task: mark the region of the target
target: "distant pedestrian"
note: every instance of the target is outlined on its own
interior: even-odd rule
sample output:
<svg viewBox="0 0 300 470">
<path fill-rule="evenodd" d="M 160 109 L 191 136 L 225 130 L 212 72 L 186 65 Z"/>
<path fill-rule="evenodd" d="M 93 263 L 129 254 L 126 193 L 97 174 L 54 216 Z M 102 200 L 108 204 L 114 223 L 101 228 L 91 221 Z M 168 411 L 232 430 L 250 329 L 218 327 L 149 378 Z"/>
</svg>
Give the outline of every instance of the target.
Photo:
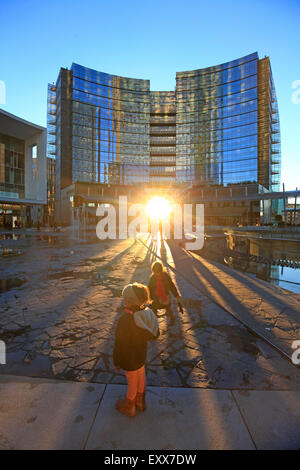
<svg viewBox="0 0 300 470">
<path fill-rule="evenodd" d="M 180 305 L 179 301 L 180 297 L 177 289 L 173 281 L 164 268 L 163 264 L 159 261 L 157 261 L 152 264 L 151 269 L 152 273 L 150 278 L 148 287 L 150 292 L 150 297 L 152 301 L 151 307 L 156 315 L 159 309 L 164 309 L 170 318 L 170 325 L 174 324 L 175 320 L 174 314 L 171 308 L 171 302 L 170 293 L 172 293 L 175 298 L 176 302 Z"/>
<path fill-rule="evenodd" d="M 163 241 L 163 231 L 162 220 L 159 221 L 159 226 L 160 240 Z"/>
<path fill-rule="evenodd" d="M 146 410 L 145 392 L 146 382 L 145 365 L 147 353 L 147 341 L 154 340 L 159 337 L 159 329 L 157 317 L 150 308 L 146 306 L 149 301 L 149 291 L 147 287 L 142 284 L 135 283 L 127 285 L 124 289 L 122 294 L 125 305 L 124 314 L 119 318 L 115 334 L 115 340 L 113 358 L 116 370 L 124 369 L 128 384 L 126 396 L 118 400 L 115 407 L 123 414 L 133 417 L 136 413 L 136 408 L 141 411 Z"/>
</svg>

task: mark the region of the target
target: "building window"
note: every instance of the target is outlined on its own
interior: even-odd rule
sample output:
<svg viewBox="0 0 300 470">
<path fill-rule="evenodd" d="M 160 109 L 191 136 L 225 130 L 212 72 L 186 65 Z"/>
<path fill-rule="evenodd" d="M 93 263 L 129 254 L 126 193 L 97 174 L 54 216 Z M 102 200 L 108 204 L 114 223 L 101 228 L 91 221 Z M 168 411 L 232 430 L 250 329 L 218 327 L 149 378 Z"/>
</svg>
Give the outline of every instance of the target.
<svg viewBox="0 0 300 470">
<path fill-rule="evenodd" d="M 33 145 L 32 148 L 32 159 L 36 159 L 37 157 L 37 145 Z"/>
<path fill-rule="evenodd" d="M 31 148 L 32 167 L 33 173 L 33 177 L 35 178 L 37 174 L 37 145 L 33 145 Z"/>
</svg>

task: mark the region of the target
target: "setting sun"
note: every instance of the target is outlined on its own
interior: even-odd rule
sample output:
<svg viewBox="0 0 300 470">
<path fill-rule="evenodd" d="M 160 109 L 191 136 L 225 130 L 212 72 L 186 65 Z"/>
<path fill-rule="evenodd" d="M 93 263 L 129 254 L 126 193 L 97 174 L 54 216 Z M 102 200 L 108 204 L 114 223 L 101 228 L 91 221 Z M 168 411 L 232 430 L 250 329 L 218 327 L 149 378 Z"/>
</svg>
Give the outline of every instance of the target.
<svg viewBox="0 0 300 470">
<path fill-rule="evenodd" d="M 151 219 L 155 220 L 159 220 L 166 219 L 169 215 L 171 211 L 171 206 L 168 200 L 162 197 L 161 197 L 156 196 L 151 199 L 147 205 L 147 213 Z"/>
</svg>

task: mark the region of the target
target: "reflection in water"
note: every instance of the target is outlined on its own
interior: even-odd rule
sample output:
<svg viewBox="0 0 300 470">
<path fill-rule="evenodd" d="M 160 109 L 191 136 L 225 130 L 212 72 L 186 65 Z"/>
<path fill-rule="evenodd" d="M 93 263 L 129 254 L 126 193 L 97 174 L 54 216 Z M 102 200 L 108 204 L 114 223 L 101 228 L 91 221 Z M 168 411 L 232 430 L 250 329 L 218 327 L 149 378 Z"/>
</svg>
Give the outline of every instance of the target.
<svg viewBox="0 0 300 470">
<path fill-rule="evenodd" d="M 286 243 L 280 245 L 265 241 L 261 242 L 256 240 L 254 241 L 249 238 L 235 238 L 232 245 L 232 238 L 229 244 L 228 238 L 223 235 L 217 234 L 206 237 L 204 248 L 199 253 L 200 255 L 229 266 L 240 271 L 254 275 L 258 278 L 266 281 L 290 291 L 300 294 L 300 250 L 297 249 L 298 245 Z"/>
<path fill-rule="evenodd" d="M 18 240 L 25 237 L 25 235 L 21 233 L 0 233 L 0 240 Z"/>
<path fill-rule="evenodd" d="M 286 289 L 300 294 L 300 269 L 295 269 L 288 267 L 273 267 L 272 265 L 271 270 L 270 279 L 272 283 Z"/>
<path fill-rule="evenodd" d="M 0 279 L 0 293 L 2 293 L 15 288 L 21 287 L 21 285 L 26 281 L 18 278 L 9 278 L 7 279 Z"/>
<path fill-rule="evenodd" d="M 23 254 L 23 251 L 21 250 L 17 250 L 10 248 L 4 247 L 6 248 L 0 248 L 0 256 L 6 257 L 9 256 L 17 256 Z"/>
<path fill-rule="evenodd" d="M 223 263 L 229 265 L 234 268 L 247 273 L 254 274 L 258 278 L 266 281 L 278 286 L 296 293 L 300 293 L 300 269 L 294 269 L 290 267 L 276 266 L 252 262 L 245 261 L 241 262 L 238 258 L 230 257 L 225 257 Z"/>
</svg>

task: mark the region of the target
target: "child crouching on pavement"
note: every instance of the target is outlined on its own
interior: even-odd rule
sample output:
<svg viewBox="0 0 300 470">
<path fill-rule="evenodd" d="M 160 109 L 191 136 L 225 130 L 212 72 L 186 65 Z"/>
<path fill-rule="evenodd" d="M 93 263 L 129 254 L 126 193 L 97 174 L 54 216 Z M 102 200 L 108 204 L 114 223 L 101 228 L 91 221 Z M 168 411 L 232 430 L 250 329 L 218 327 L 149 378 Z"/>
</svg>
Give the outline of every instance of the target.
<svg viewBox="0 0 300 470">
<path fill-rule="evenodd" d="M 126 396 L 118 400 L 115 407 L 123 414 L 133 417 L 136 413 L 136 408 L 141 411 L 146 410 L 145 393 L 146 383 L 145 366 L 147 351 L 147 341 L 158 339 L 159 333 L 159 329 L 157 317 L 150 308 L 145 306 L 149 301 L 149 290 L 145 285 L 137 283 L 127 285 L 124 289 L 122 294 L 125 305 L 124 314 L 119 318 L 115 334 L 115 340 L 113 357 L 115 368 L 124 370 L 128 384 Z"/>
<path fill-rule="evenodd" d="M 157 310 L 161 309 L 165 310 L 167 315 L 170 319 L 170 325 L 174 324 L 175 320 L 174 314 L 171 308 L 171 302 L 170 293 L 172 293 L 175 299 L 176 303 L 180 306 L 180 297 L 177 289 L 174 283 L 171 278 L 166 271 L 163 265 L 160 261 L 155 261 L 150 268 L 152 273 L 150 278 L 148 287 L 150 292 L 150 297 L 152 301 L 151 307 L 155 314 L 157 314 Z"/>
</svg>

